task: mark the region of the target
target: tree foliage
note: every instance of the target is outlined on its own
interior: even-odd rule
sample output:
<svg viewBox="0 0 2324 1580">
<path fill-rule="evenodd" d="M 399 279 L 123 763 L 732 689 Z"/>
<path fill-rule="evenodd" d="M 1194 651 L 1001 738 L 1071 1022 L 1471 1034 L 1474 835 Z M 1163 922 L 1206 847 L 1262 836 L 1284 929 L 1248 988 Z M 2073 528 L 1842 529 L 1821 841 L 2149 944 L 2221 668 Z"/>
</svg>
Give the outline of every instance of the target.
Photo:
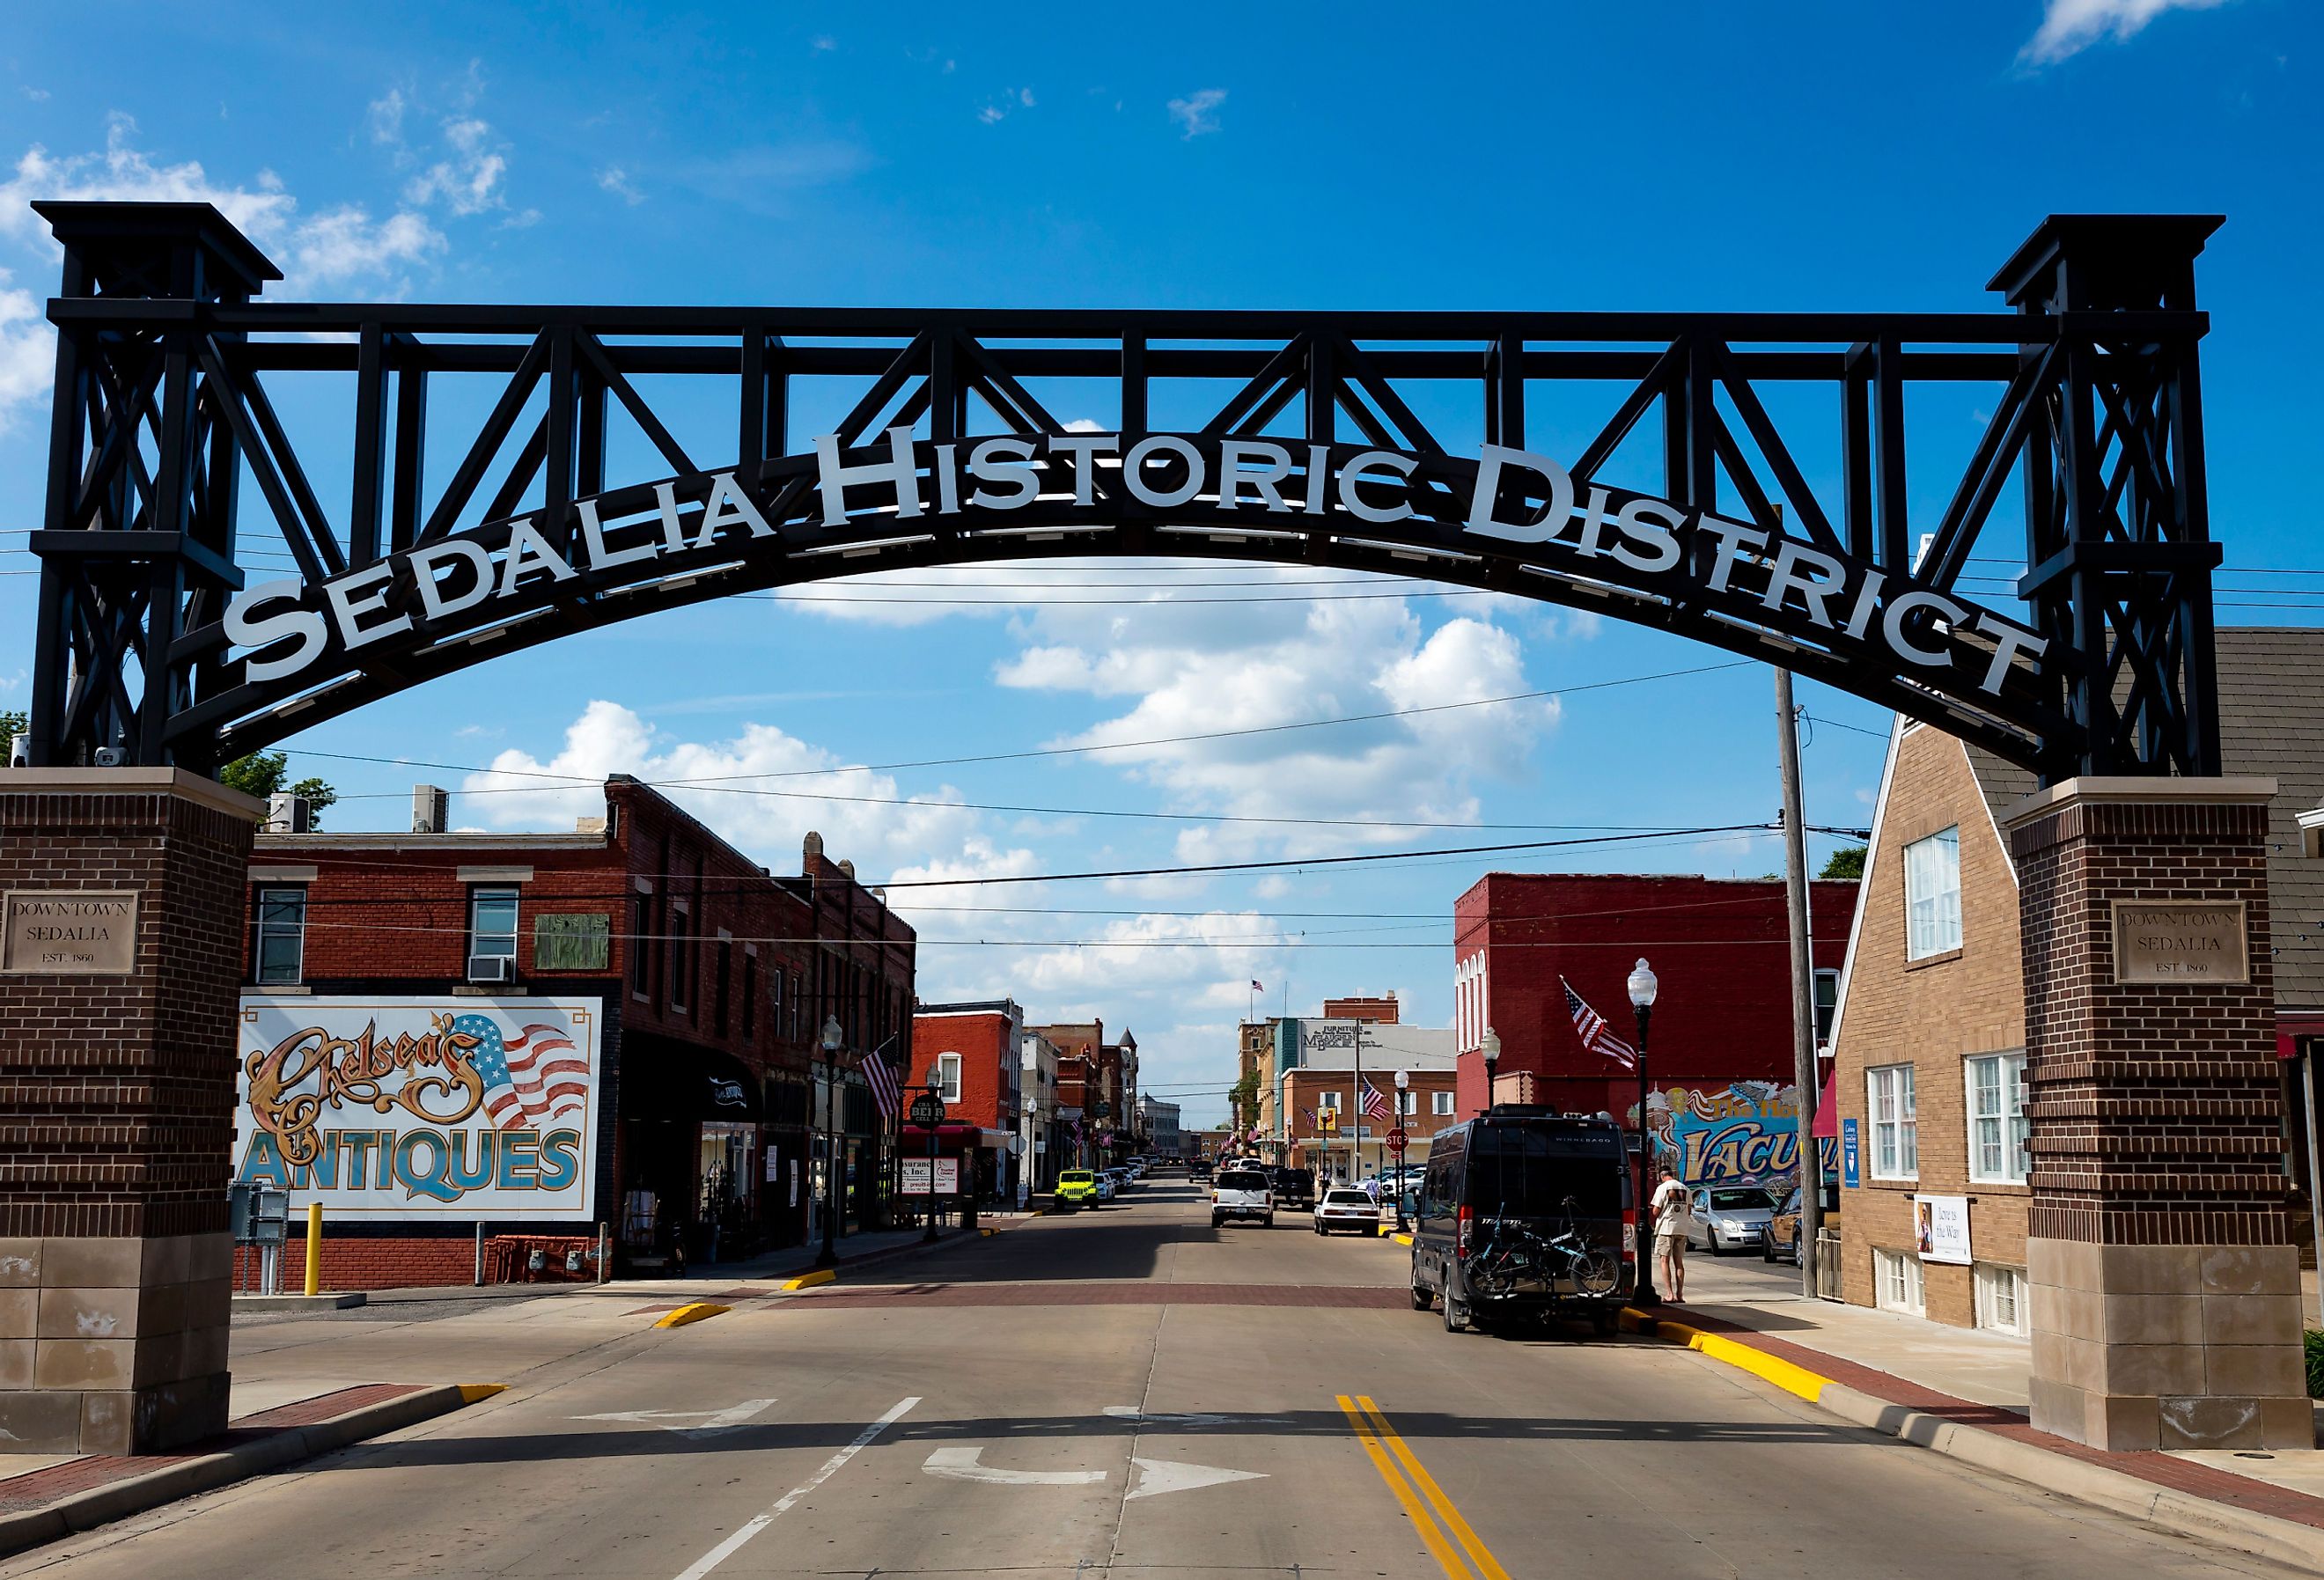
<svg viewBox="0 0 2324 1580">
<path fill-rule="evenodd" d="M 1838 848 L 1829 857 L 1819 875 L 1823 880 L 1860 880 L 1863 876 L 1867 847 L 1862 845 Z"/>
<path fill-rule="evenodd" d="M 318 776 L 287 783 L 288 767 L 286 753 L 279 750 L 259 752 L 226 763 L 217 774 L 220 783 L 262 799 L 282 790 L 305 799 L 309 803 L 309 829 L 320 831 L 322 813 L 337 799 L 335 789 Z"/>
</svg>

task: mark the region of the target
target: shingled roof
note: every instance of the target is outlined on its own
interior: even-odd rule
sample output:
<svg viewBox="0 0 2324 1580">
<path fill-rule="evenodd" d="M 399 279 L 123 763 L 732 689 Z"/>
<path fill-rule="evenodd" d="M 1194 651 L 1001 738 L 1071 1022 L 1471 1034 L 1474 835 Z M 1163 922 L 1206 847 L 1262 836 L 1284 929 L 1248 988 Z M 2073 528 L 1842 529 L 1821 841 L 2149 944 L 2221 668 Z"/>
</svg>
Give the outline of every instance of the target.
<svg viewBox="0 0 2324 1580">
<path fill-rule="evenodd" d="M 2228 627 L 2216 632 L 2223 767 L 2229 775 L 2273 778 L 2279 788 L 2270 808 L 2270 902 L 2277 1003 L 2282 1008 L 2324 1008 L 2324 860 L 2305 857 L 2297 816 L 2324 804 L 2324 628 Z M 1965 742 L 1963 751 L 1998 825 L 2010 808 L 2038 787 L 2034 774 Z"/>
</svg>

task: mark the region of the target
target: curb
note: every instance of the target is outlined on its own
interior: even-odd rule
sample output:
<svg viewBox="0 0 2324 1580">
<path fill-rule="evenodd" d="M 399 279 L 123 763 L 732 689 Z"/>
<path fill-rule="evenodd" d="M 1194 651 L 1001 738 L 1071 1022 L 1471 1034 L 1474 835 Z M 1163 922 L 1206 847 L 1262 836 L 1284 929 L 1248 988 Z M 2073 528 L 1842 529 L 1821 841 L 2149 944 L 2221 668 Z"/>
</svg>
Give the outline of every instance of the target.
<svg viewBox="0 0 2324 1580">
<path fill-rule="evenodd" d="M 179 1461 L 159 1469 L 67 1497 L 42 1507 L 0 1517 L 0 1555 L 13 1554 L 169 1503 L 324 1455 L 374 1437 L 416 1425 L 503 1391 L 504 1384 L 447 1384 L 425 1388 L 318 1423 L 282 1429 L 249 1443 Z"/>
<path fill-rule="evenodd" d="M 1728 1337 L 1625 1307 L 1619 1323 L 1627 1330 L 1675 1343 L 1751 1373 L 1847 1421 L 2032 1485 L 2180 1534 L 2223 1543 L 2257 1556 L 2324 1573 L 2324 1529 L 2190 1495 L 2128 1474 L 2067 1456 L 2024 1442 L 1875 1397 Z"/>
<path fill-rule="evenodd" d="M 653 1326 L 658 1328 L 673 1328 L 696 1323 L 730 1311 L 732 1307 L 726 1305 L 706 1302 L 692 1302 L 678 1307 L 658 1319 Z"/>
<path fill-rule="evenodd" d="M 836 1269 L 825 1269 L 813 1271 L 787 1280 L 778 1287 L 781 1292 L 794 1292 L 833 1281 L 837 1278 Z"/>
</svg>

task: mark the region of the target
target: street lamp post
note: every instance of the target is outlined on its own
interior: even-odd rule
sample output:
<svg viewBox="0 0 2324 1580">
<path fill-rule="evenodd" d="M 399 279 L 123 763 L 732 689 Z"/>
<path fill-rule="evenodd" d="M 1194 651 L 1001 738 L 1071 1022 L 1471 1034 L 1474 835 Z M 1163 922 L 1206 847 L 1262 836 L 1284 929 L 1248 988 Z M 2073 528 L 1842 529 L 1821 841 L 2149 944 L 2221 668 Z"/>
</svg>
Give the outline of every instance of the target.
<svg viewBox="0 0 2324 1580">
<path fill-rule="evenodd" d="M 928 1193 L 923 1242 L 929 1243 L 937 1239 L 936 1176 L 938 1145 L 938 1125 L 930 1123 L 927 1127 L 928 1137 Z M 940 1104 L 943 1100 L 938 1068 L 932 1065 L 929 1073 L 927 1089 L 927 1096 Z"/>
<path fill-rule="evenodd" d="M 825 1196 L 822 1245 L 814 1267 L 824 1270 L 836 1266 L 835 1236 L 844 1173 L 840 1150 L 837 1108 L 839 1093 L 837 1055 L 844 1038 L 844 1031 L 835 1015 L 827 1015 L 821 1030 L 820 1042 L 825 1067 Z"/>
<path fill-rule="evenodd" d="M 1633 1298 L 1638 1305 L 1652 1307 L 1661 1299 L 1654 1287 L 1652 1260 L 1653 1241 L 1650 1200 L 1651 1132 L 1648 1112 L 1649 1083 L 1647 1043 L 1651 1012 L 1658 993 L 1658 980 L 1643 956 L 1639 958 L 1627 981 L 1628 993 L 1634 1009 L 1637 1033 L 1637 1065 L 1638 1082 L 1637 1113 L 1639 1155 L 1634 1199 L 1636 1275 Z"/>
<path fill-rule="evenodd" d="M 1487 1086 L 1484 1104 L 1480 1115 L 1489 1112 L 1493 1104 L 1495 1075 L 1501 1050 L 1501 1039 L 1491 1027 L 1488 1026 L 1482 1034 L 1480 1044 L 1487 1078 Z"/>
<path fill-rule="evenodd" d="M 1395 1120 L 1397 1131 L 1406 1134 L 1407 1139 L 1404 1147 L 1399 1149 L 1397 1156 L 1399 1166 L 1408 1154 L 1408 1132 L 1405 1132 L 1406 1095 L 1411 1086 L 1409 1071 L 1400 1067 L 1395 1074 L 1395 1085 L 1398 1095 Z M 1397 1231 L 1400 1234 L 1409 1232 L 1404 1205 L 1405 1190 L 1405 1178 L 1400 1166 L 1394 1177 L 1397 1214 Z"/>
</svg>

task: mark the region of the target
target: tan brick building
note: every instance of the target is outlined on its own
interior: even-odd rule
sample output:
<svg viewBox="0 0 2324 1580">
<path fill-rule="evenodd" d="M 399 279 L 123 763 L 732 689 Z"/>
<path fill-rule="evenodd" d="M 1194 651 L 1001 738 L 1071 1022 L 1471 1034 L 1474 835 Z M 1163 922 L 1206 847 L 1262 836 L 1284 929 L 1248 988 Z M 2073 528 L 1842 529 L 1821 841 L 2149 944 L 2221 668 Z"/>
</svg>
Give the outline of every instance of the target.
<svg viewBox="0 0 2324 1580">
<path fill-rule="evenodd" d="M 1841 1292 L 1848 1302 L 1913 1312 L 1950 1325 L 2022 1334 L 2029 1330 L 2024 1051 L 2026 1043 L 2017 879 L 2004 831 L 2010 808 L 2036 790 L 2033 775 L 1930 726 L 1906 724 L 1891 738 L 1834 1029 L 1834 1099 L 1842 1136 Z M 2268 878 L 2275 998 L 2294 1239 L 2310 1239 L 2305 1114 L 2310 1061 L 2324 1049 L 2324 858 L 2303 846 L 2301 818 L 2324 799 L 2324 631 L 2230 629 L 2217 633 L 2223 753 L 2227 773 L 2273 778 Z M 1968 1259 L 1946 1261 L 1959 1244 L 1922 1246 L 1917 1210 L 1923 1200 L 1937 1213 L 1965 1208 Z"/>
</svg>

